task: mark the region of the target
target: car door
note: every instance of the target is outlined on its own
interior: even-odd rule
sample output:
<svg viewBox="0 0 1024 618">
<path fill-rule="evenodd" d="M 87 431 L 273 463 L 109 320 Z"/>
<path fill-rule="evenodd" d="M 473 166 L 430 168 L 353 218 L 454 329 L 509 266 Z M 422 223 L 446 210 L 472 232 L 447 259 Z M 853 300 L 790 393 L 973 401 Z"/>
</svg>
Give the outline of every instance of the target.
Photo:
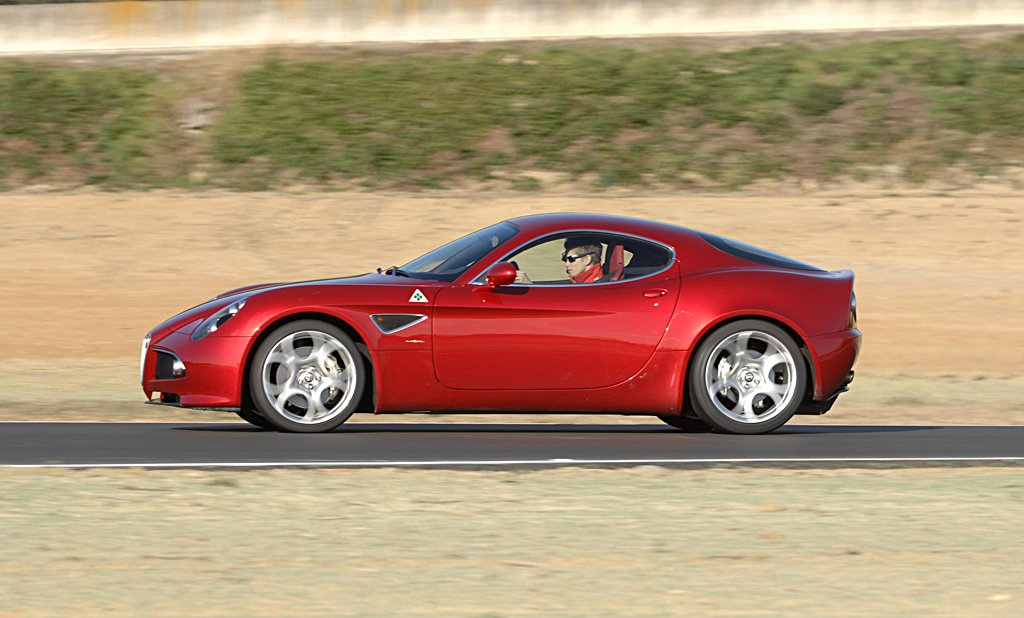
<svg viewBox="0 0 1024 618">
<path fill-rule="evenodd" d="M 475 283 L 441 289 L 436 298 L 433 328 L 433 348 L 436 377 L 447 388 L 485 390 L 588 389 L 611 386 L 635 376 L 652 356 L 665 331 L 679 292 L 678 264 L 673 262 L 666 270 L 641 279 L 579 285 L 512 285 L 493 288 Z"/>
</svg>

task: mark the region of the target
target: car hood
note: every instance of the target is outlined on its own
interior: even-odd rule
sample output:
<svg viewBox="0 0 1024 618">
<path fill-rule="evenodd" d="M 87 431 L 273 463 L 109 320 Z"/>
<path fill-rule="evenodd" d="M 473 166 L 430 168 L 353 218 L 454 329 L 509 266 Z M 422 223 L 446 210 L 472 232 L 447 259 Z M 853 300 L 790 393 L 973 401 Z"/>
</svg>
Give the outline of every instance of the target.
<svg viewBox="0 0 1024 618">
<path fill-rule="evenodd" d="M 251 298 L 255 295 L 283 289 L 327 285 L 331 286 L 370 285 L 388 286 L 401 285 L 428 285 L 434 282 L 373 273 L 352 276 L 285 283 L 266 283 L 244 286 L 218 294 L 209 300 L 182 312 L 170 318 L 151 330 L 150 334 L 154 341 L 161 339 L 172 332 L 178 331 L 192 333 L 202 320 L 230 304 L 244 297 Z"/>
<path fill-rule="evenodd" d="M 245 286 L 233 289 L 215 296 L 212 300 L 217 300 L 238 295 L 242 293 L 261 289 L 281 287 L 289 284 L 281 282 L 276 282 L 274 283 L 268 283 Z"/>
</svg>

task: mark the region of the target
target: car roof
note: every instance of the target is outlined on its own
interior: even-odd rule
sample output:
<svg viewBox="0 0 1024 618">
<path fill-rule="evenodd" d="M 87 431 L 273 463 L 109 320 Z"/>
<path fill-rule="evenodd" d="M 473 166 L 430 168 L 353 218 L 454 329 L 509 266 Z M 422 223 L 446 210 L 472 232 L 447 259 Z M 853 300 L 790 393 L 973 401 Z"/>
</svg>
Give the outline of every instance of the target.
<svg viewBox="0 0 1024 618">
<path fill-rule="evenodd" d="M 540 235 L 571 229 L 590 230 L 603 230 L 649 238 L 668 244 L 676 245 L 684 236 L 695 234 L 694 230 L 680 226 L 637 218 L 612 215 L 581 213 L 551 213 L 518 217 L 507 220 L 529 235 Z"/>
</svg>

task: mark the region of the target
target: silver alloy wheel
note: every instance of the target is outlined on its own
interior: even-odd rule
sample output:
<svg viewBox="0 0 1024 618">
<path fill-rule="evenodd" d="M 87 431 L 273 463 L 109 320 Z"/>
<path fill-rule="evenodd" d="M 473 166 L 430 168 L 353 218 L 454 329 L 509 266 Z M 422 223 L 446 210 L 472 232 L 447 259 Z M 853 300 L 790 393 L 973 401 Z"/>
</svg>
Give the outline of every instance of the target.
<svg viewBox="0 0 1024 618">
<path fill-rule="evenodd" d="M 284 337 L 274 345 L 263 364 L 261 371 L 263 390 L 269 404 L 284 418 L 297 423 L 312 425 L 323 423 L 336 417 L 346 409 L 356 391 L 356 368 L 351 354 L 339 340 L 327 333 L 310 330 L 303 330 Z"/>
<path fill-rule="evenodd" d="M 785 409 L 795 395 L 797 380 L 796 361 L 786 347 L 776 338 L 764 332 L 746 330 L 731 335 L 720 342 L 711 353 L 704 374 L 705 388 L 711 401 L 718 411 L 734 421 L 747 424 L 763 423 L 775 417 Z"/>
</svg>

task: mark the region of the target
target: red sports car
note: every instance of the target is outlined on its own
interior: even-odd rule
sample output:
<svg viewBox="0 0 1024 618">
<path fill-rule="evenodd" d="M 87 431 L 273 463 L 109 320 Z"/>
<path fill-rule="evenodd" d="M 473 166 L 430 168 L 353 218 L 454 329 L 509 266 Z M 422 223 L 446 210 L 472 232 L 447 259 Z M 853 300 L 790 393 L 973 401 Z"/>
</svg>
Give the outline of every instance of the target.
<svg viewBox="0 0 1024 618">
<path fill-rule="evenodd" d="M 827 271 L 733 240 L 672 225 L 622 217 L 581 214 L 549 214 L 512 219 L 462 237 L 402 266 L 354 277 L 238 288 L 178 315 L 150 331 L 143 343 L 140 378 L 149 403 L 232 411 L 257 426 L 295 432 L 324 432 L 335 428 L 356 412 L 392 413 L 412 411 L 571 412 L 655 415 L 675 427 L 752 434 L 771 432 L 796 414 L 823 414 L 850 382 L 861 342 L 851 270 Z"/>
</svg>

